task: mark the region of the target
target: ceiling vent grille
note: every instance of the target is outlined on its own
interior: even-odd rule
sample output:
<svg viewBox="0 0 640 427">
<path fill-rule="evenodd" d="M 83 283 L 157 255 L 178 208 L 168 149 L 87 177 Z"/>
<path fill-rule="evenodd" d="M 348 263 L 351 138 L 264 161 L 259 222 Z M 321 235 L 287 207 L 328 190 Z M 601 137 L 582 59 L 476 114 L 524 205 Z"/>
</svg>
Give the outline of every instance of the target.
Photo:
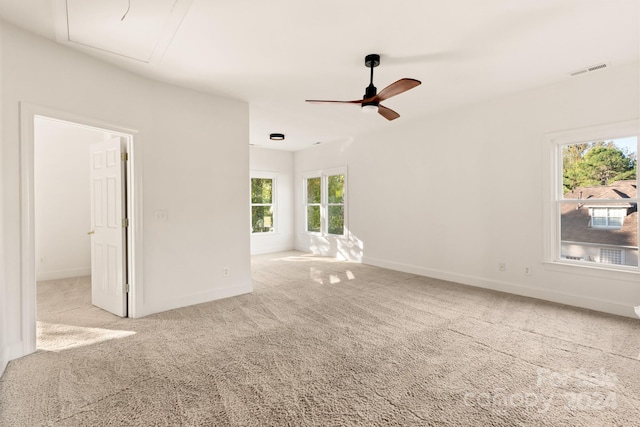
<svg viewBox="0 0 640 427">
<path fill-rule="evenodd" d="M 601 64 L 594 65 L 589 67 L 577 70 L 574 71 L 569 73 L 570 76 L 576 76 L 603 69 L 608 67 L 609 66 L 605 63 L 601 63 Z"/>
</svg>

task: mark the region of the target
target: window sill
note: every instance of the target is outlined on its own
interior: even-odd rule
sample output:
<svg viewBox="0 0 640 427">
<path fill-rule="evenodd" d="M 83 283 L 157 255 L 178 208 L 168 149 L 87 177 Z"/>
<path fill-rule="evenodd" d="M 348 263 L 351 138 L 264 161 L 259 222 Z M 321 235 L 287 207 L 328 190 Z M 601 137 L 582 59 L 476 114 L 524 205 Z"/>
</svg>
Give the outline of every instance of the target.
<svg viewBox="0 0 640 427">
<path fill-rule="evenodd" d="M 640 272 L 637 267 L 632 266 L 617 268 L 609 268 L 595 263 L 591 264 L 554 261 L 544 261 L 543 266 L 548 270 L 562 273 L 583 275 L 591 277 L 596 277 L 606 279 L 613 279 L 623 281 L 632 282 L 637 285 Z"/>
<path fill-rule="evenodd" d="M 332 238 L 346 238 L 346 234 L 338 235 L 326 233 L 318 232 L 312 232 L 306 231 L 302 233 L 306 235 L 313 236 L 327 238 L 331 237 Z"/>
<path fill-rule="evenodd" d="M 267 232 L 251 233 L 251 237 L 262 236 L 270 236 L 277 235 L 278 233 L 274 231 L 270 232 Z"/>
</svg>

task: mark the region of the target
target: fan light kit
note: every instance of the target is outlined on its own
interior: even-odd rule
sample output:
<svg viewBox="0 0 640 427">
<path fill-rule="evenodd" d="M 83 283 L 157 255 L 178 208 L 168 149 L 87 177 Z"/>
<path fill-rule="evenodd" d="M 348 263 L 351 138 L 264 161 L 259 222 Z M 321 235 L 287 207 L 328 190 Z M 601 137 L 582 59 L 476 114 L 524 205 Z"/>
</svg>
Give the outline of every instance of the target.
<svg viewBox="0 0 640 427">
<path fill-rule="evenodd" d="M 377 105 L 362 105 L 361 110 L 365 113 L 370 114 L 379 112 L 379 106 Z"/>
<path fill-rule="evenodd" d="M 269 135 L 269 139 L 271 140 L 278 141 L 282 141 L 285 139 L 285 135 L 281 133 L 272 133 Z"/>
<path fill-rule="evenodd" d="M 378 94 L 377 89 L 373 84 L 373 76 L 374 68 L 380 64 L 380 54 L 370 54 L 365 57 L 365 66 L 370 68 L 370 84 L 365 90 L 364 96 L 362 100 L 346 101 L 312 100 L 306 100 L 306 102 L 317 103 L 343 103 L 360 104 L 363 112 L 370 113 L 377 112 L 388 120 L 394 120 L 400 116 L 398 113 L 380 104 L 380 102 L 407 91 L 421 84 L 419 80 L 408 78 L 403 78 L 391 84 L 385 88 Z"/>
</svg>

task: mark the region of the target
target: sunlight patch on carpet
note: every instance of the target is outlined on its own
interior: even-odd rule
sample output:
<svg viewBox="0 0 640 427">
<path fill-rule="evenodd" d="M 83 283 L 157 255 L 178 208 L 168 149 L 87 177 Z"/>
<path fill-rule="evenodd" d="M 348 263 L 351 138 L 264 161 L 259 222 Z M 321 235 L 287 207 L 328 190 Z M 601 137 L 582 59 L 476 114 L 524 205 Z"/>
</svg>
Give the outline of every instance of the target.
<svg viewBox="0 0 640 427">
<path fill-rule="evenodd" d="M 43 322 L 37 322 L 37 350 L 57 352 L 90 345 L 114 339 L 124 338 L 135 334 L 135 331 L 114 330 L 99 328 L 95 328 Z"/>
</svg>

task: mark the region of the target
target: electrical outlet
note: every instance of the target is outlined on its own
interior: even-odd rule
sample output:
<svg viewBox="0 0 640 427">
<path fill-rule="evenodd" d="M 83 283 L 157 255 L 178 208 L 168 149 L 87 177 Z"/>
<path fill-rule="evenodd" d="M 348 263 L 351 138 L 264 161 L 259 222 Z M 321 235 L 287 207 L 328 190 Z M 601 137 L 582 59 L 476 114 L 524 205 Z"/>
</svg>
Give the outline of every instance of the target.
<svg viewBox="0 0 640 427">
<path fill-rule="evenodd" d="M 526 276 L 530 276 L 531 274 L 531 270 L 530 266 L 524 266 L 523 270 L 523 274 Z"/>
<path fill-rule="evenodd" d="M 502 272 L 506 271 L 506 263 L 502 262 L 501 262 L 499 263 L 498 264 L 498 270 Z"/>
<path fill-rule="evenodd" d="M 46 263 L 46 259 L 43 255 L 43 257 L 40 257 L 39 261 L 41 264 L 45 264 Z"/>
<path fill-rule="evenodd" d="M 229 276 L 229 269 L 228 267 L 224 267 L 223 270 L 223 276 Z"/>
</svg>

